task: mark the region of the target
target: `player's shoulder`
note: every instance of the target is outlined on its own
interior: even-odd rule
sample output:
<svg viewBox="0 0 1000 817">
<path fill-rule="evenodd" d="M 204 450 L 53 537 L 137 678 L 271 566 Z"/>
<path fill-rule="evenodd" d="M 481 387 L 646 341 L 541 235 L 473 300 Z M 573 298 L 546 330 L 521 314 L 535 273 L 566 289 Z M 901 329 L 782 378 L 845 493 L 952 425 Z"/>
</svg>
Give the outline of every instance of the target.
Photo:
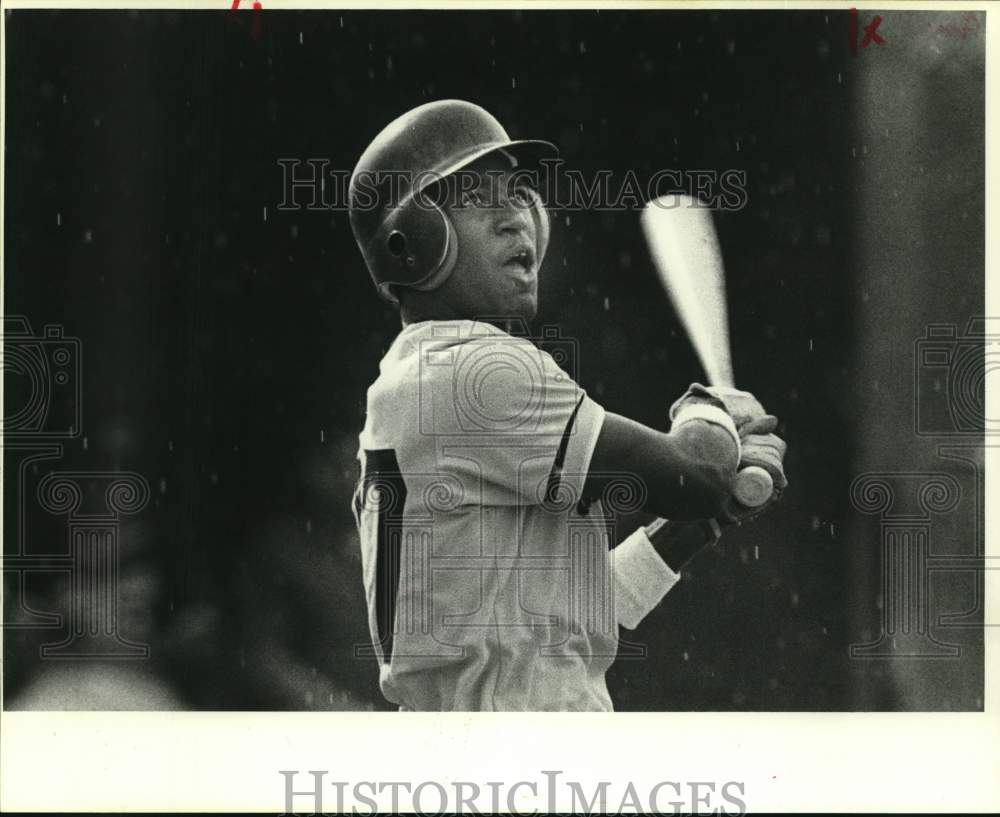
<svg viewBox="0 0 1000 817">
<path fill-rule="evenodd" d="M 450 379 L 455 367 L 481 363 L 485 361 L 513 363 L 527 359 L 538 361 L 551 357 L 535 345 L 529 338 L 510 334 L 485 321 L 462 319 L 427 321 L 411 324 L 404 328 L 383 360 L 380 372 L 390 375 L 401 370 L 416 375 L 422 380 L 436 380 L 443 376 Z"/>
<path fill-rule="evenodd" d="M 389 404 L 403 400 L 408 392 L 440 382 L 451 382 L 455 368 L 467 350 L 488 334 L 477 322 L 467 320 L 435 321 L 419 321 L 405 326 L 395 338 L 380 362 L 378 376 L 368 391 L 369 408 L 375 402 Z"/>
<path fill-rule="evenodd" d="M 511 334 L 486 321 L 472 320 L 434 322 L 413 335 L 419 346 L 423 377 L 436 379 L 444 376 L 451 381 L 456 377 L 471 385 L 479 383 L 487 377 L 494 383 L 516 387 L 528 384 L 542 385 L 544 381 L 557 377 L 561 380 L 565 374 L 547 350 L 536 344 L 535 340 L 525 334 Z"/>
<path fill-rule="evenodd" d="M 466 320 L 420 322 L 408 325 L 399 334 L 380 364 L 380 376 L 369 392 L 369 405 L 375 396 L 391 402 L 407 397 L 406 393 L 416 389 L 425 399 L 432 394 L 459 403 L 468 400 L 483 406 L 504 406 L 511 401 L 522 402 L 525 390 L 540 397 L 554 389 L 576 388 L 573 379 L 546 348 L 541 348 L 529 337 L 511 334 L 486 321 Z"/>
</svg>

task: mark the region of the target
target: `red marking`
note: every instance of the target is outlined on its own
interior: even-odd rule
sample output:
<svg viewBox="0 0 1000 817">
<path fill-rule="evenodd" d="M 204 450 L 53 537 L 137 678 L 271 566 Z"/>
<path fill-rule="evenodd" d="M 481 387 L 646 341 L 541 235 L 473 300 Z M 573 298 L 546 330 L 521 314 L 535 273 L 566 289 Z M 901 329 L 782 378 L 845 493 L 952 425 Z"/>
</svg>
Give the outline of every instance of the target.
<svg viewBox="0 0 1000 817">
<path fill-rule="evenodd" d="M 883 20 L 881 16 L 875 15 L 869 24 L 863 28 L 864 35 L 861 41 L 861 48 L 866 48 L 873 42 L 877 45 L 881 46 L 885 43 L 885 39 L 876 31 Z M 857 56 L 858 47 L 857 43 L 858 37 L 858 20 L 857 9 L 853 7 L 850 10 L 849 43 L 852 56 Z"/>
<path fill-rule="evenodd" d="M 980 25 L 979 20 L 976 14 L 972 12 L 966 12 L 963 16 L 961 25 L 954 23 L 945 23 L 931 24 L 928 26 L 929 30 L 935 30 L 939 32 L 953 36 L 959 36 L 964 40 L 971 34 L 980 30 Z"/>
<path fill-rule="evenodd" d="M 259 37 L 261 33 L 261 21 L 259 17 L 255 15 L 253 18 L 251 33 L 255 39 Z M 253 10 L 258 11 L 263 9 L 262 3 L 258 0 L 254 0 L 252 6 Z M 235 11 L 239 9 L 241 0 L 233 0 L 232 3 L 231 10 Z"/>
<path fill-rule="evenodd" d="M 882 21 L 881 16 L 876 15 L 871 22 L 864 30 L 865 34 L 861 43 L 861 47 L 865 48 L 873 41 L 880 46 L 884 44 L 885 40 L 877 33 L 877 29 Z"/>
</svg>

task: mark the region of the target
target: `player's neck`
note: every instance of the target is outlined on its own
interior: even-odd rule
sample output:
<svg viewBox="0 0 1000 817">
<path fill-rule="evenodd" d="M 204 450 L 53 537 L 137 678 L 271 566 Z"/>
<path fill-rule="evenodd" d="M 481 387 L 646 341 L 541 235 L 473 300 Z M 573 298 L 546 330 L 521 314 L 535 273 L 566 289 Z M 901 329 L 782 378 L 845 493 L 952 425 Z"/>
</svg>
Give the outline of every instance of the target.
<svg viewBox="0 0 1000 817">
<path fill-rule="evenodd" d="M 460 314 L 447 303 L 439 300 L 433 300 L 423 297 L 425 293 L 418 292 L 407 295 L 405 300 L 400 304 L 400 314 L 403 327 L 415 323 L 433 320 L 441 321 L 461 319 L 468 316 Z"/>
<path fill-rule="evenodd" d="M 445 299 L 435 298 L 432 293 L 408 292 L 400 303 L 400 315 L 403 329 L 412 324 L 429 321 L 448 321 L 467 320 L 490 324 L 502 331 L 511 334 L 523 334 L 526 323 L 523 319 L 513 316 L 496 316 L 476 313 L 472 314 L 466 309 L 457 307 Z"/>
<path fill-rule="evenodd" d="M 523 334 L 524 322 L 516 318 L 512 319 L 504 317 L 478 316 L 472 317 L 461 315 L 454 315 L 446 317 L 441 315 L 409 315 L 401 313 L 402 329 L 414 324 L 430 321 L 449 321 L 466 320 L 491 325 L 503 332 L 514 335 Z"/>
</svg>

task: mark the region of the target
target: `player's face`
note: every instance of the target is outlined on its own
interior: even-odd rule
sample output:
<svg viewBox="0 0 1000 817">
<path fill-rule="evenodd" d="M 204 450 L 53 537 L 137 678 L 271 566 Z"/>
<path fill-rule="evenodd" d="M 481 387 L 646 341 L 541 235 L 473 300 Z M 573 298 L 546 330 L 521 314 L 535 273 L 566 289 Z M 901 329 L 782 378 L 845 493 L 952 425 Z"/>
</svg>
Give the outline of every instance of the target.
<svg viewBox="0 0 1000 817">
<path fill-rule="evenodd" d="M 485 157 L 469 167 L 479 188 L 462 196 L 451 196 L 446 208 L 458 236 L 458 255 L 455 269 L 444 286 L 449 300 L 458 313 L 469 318 L 486 315 L 518 317 L 530 320 L 535 316 L 538 304 L 538 269 L 536 224 L 529 206 L 533 192 L 513 174 L 509 160 L 503 154 Z"/>
</svg>

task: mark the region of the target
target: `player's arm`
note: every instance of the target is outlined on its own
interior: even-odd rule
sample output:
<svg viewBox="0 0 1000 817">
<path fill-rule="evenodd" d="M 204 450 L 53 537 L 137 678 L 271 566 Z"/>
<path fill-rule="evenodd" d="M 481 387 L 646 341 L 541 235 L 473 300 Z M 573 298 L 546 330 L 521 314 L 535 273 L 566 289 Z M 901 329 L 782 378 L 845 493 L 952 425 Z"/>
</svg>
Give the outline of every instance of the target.
<svg viewBox="0 0 1000 817">
<path fill-rule="evenodd" d="M 714 518 L 734 520 L 743 515 L 731 499 L 732 485 L 738 466 L 761 465 L 771 474 L 778 496 L 786 484 L 782 466 L 784 443 L 773 434 L 777 423 L 751 393 L 732 389 L 711 389 L 693 383 L 686 393 L 670 409 L 671 431 L 665 433 L 612 413 L 607 413 L 592 456 L 583 494 L 589 497 L 599 496 L 605 484 L 624 473 L 638 477 L 647 489 L 644 510 L 676 520 Z"/>
<path fill-rule="evenodd" d="M 721 393 L 695 384 L 671 409 L 672 431 L 665 435 L 641 425 L 613 419 L 605 443 L 609 448 L 624 435 L 631 435 L 629 445 L 661 445 L 660 451 L 637 458 L 637 468 L 682 468 L 681 473 L 700 476 L 703 484 L 688 497 L 655 475 L 642 477 L 648 487 L 646 509 L 671 518 L 671 522 L 661 518 L 636 531 L 612 551 L 616 592 L 615 599 L 617 620 L 626 628 L 635 628 L 679 580 L 679 570 L 701 549 L 717 541 L 722 532 L 719 525 L 739 521 L 759 514 L 765 506 L 755 509 L 743 508 L 729 496 L 737 467 L 760 466 L 770 472 L 776 490 L 771 502 L 776 501 L 787 484 L 783 468 L 785 443 L 773 433 L 778 424 L 749 393 L 730 391 Z M 599 460 L 596 448 L 591 469 L 596 489 L 600 466 L 623 465 L 607 447 Z M 702 470 L 705 459 L 715 457 L 726 464 L 719 474 Z M 679 512 L 666 510 L 668 505 L 686 501 L 693 503 Z"/>
<path fill-rule="evenodd" d="M 612 551 L 614 571 L 616 618 L 623 627 L 633 629 L 652 611 L 679 580 L 682 567 L 702 549 L 715 543 L 721 535 L 720 525 L 745 520 L 761 512 L 764 508 L 744 508 L 732 499 L 726 499 L 721 513 L 707 518 L 684 521 L 660 519 L 638 529 Z M 774 417 L 763 417 L 745 424 L 741 429 L 742 455 L 740 466 L 754 465 L 765 468 L 772 476 L 776 490 L 775 501 L 787 483 L 783 472 L 784 442 L 772 432 L 777 422 Z"/>
<path fill-rule="evenodd" d="M 646 498 L 644 510 L 671 519 L 696 519 L 714 517 L 721 514 L 729 497 L 739 458 L 738 437 L 723 424 L 697 418 L 676 426 L 667 434 L 617 414 L 607 412 L 592 457 L 584 494 L 589 497 L 600 496 L 605 483 L 624 473 L 637 476 L 645 486 Z"/>
</svg>

